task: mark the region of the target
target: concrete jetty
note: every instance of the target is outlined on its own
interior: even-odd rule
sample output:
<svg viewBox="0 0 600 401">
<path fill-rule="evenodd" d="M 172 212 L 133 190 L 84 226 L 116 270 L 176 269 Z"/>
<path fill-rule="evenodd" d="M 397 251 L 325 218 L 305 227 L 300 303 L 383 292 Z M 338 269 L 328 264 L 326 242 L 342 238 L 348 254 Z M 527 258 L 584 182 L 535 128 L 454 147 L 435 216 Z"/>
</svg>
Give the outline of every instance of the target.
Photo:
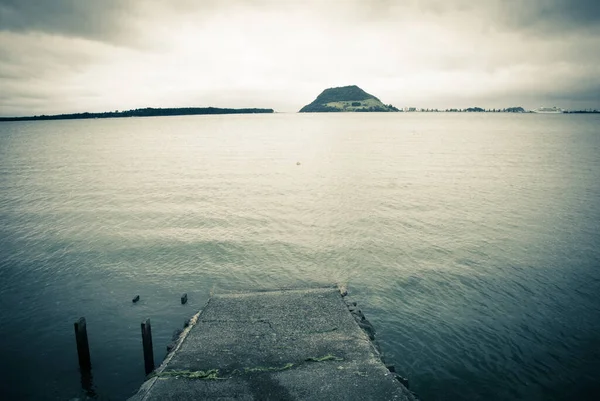
<svg viewBox="0 0 600 401">
<path fill-rule="evenodd" d="M 204 309 L 195 315 L 161 365 L 149 377 L 130 401 L 171 400 L 367 400 L 415 400 L 414 396 L 383 363 L 376 345 L 373 341 L 374 331 L 355 304 L 344 298 L 337 287 L 255 292 L 212 296 Z"/>
</svg>

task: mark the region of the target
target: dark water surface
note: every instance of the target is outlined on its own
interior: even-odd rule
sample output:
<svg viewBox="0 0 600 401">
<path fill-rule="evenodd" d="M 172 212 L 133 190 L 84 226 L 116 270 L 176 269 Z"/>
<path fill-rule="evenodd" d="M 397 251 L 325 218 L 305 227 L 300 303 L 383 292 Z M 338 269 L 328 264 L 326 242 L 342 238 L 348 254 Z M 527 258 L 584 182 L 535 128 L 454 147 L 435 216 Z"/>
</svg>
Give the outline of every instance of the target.
<svg viewBox="0 0 600 401">
<path fill-rule="evenodd" d="M 93 383 L 98 399 L 123 399 L 135 392 L 144 377 L 139 323 L 147 316 L 152 319 L 156 359 L 162 360 L 173 330 L 206 302 L 211 291 L 221 292 L 347 282 L 351 294 L 378 330 L 378 337 L 389 362 L 410 379 L 412 388 L 425 400 L 593 400 L 600 394 L 600 117 L 592 115 L 423 114 L 381 114 L 204 116 L 0 123 L 0 399 L 65 400 L 82 396 L 72 324 L 80 316 L 87 317 L 93 367 Z M 190 301 L 182 307 L 178 295 L 187 291 Z M 138 305 L 130 301 L 135 294 L 142 295 Z"/>
</svg>

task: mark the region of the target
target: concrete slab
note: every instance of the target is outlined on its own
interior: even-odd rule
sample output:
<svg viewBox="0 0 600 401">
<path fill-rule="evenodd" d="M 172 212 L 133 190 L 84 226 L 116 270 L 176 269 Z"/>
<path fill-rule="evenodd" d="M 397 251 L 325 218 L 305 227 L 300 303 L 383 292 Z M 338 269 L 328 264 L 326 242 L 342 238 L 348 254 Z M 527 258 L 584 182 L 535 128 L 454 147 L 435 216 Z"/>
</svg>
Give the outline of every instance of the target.
<svg viewBox="0 0 600 401">
<path fill-rule="evenodd" d="M 209 399 L 232 400 L 415 400 L 413 394 L 407 390 L 383 364 L 373 343 L 354 318 L 336 287 L 290 290 L 219 295 L 213 296 L 205 307 L 196 317 L 193 325 L 185 331 L 179 343 L 155 372 L 155 376 L 144 384 L 131 401 Z"/>
</svg>

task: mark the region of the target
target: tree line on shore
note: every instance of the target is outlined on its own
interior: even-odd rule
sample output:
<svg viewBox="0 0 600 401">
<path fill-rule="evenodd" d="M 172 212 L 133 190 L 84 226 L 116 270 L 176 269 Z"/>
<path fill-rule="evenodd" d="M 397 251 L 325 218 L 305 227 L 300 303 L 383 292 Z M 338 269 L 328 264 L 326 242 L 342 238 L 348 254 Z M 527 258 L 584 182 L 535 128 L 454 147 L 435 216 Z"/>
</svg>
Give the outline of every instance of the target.
<svg viewBox="0 0 600 401">
<path fill-rule="evenodd" d="M 202 115 L 233 114 L 246 114 L 269 113 L 274 113 L 274 109 L 250 108 L 243 108 L 239 109 L 207 107 L 203 108 L 191 107 L 185 108 L 149 108 L 135 109 L 123 111 L 116 110 L 111 112 L 93 113 L 88 112 L 67 114 L 51 115 L 41 115 L 22 117 L 0 117 L 0 121 L 23 121 L 46 120 L 90 119 L 99 118 L 145 117 L 162 116 Z"/>
<path fill-rule="evenodd" d="M 532 112 L 520 107 L 511 107 L 500 109 L 486 109 L 479 107 L 471 107 L 462 109 L 458 108 L 436 109 L 438 108 L 414 108 L 416 107 L 405 108 L 399 111 L 410 112 L 483 112 L 514 113 L 527 113 Z M 579 114 L 596 113 L 600 113 L 600 110 L 594 109 L 587 109 L 583 110 L 566 110 L 562 113 L 571 114 Z"/>
<path fill-rule="evenodd" d="M 486 109 L 479 107 L 471 107 L 462 109 L 460 108 L 450 108 L 444 109 L 430 108 L 416 108 L 412 107 L 403 109 L 404 111 L 413 112 L 499 112 L 518 113 L 522 113 L 527 112 L 524 108 L 519 106 L 520 107 L 511 107 L 500 109 Z"/>
</svg>

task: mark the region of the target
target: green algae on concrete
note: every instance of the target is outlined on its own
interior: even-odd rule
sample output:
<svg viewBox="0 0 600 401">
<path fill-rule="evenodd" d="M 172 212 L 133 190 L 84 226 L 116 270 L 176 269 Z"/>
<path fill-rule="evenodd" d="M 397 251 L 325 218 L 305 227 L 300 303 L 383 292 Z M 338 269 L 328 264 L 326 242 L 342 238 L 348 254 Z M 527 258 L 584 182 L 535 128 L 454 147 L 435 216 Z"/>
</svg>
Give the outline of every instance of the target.
<svg viewBox="0 0 600 401">
<path fill-rule="evenodd" d="M 209 380 L 226 379 L 219 376 L 219 369 L 211 369 L 206 371 L 174 370 L 165 370 L 159 373 L 154 374 L 157 377 L 179 377 L 193 379 L 200 379 Z"/>
<path fill-rule="evenodd" d="M 344 359 L 339 357 L 337 357 L 333 355 L 329 354 L 322 357 L 309 357 L 305 359 L 305 361 L 310 362 L 315 362 L 334 361 L 341 361 Z"/>
<path fill-rule="evenodd" d="M 248 368 L 244 368 L 244 373 L 269 372 L 274 372 L 281 371 L 285 370 L 290 369 L 295 365 L 292 363 L 288 363 L 283 366 L 279 367 L 260 367 Z"/>
</svg>

